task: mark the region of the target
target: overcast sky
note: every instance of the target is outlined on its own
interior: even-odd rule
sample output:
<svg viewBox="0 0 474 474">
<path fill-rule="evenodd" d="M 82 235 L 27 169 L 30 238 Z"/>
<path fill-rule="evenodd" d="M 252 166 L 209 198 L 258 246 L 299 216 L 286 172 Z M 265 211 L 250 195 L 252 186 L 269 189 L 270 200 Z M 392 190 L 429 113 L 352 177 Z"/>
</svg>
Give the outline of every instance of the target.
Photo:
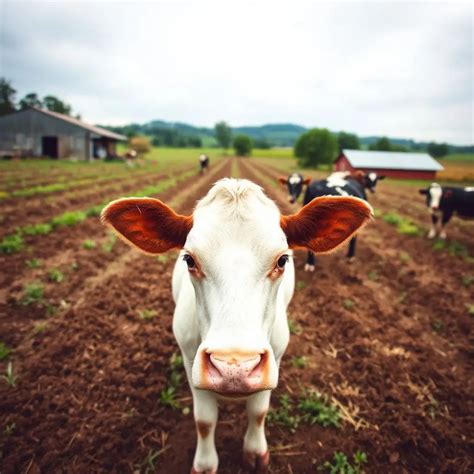
<svg viewBox="0 0 474 474">
<path fill-rule="evenodd" d="M 234 125 L 288 122 L 355 132 L 361 135 L 383 135 L 466 144 L 473 142 L 473 2 L 309 2 L 293 0 L 284 1 L 156 1 L 10 2 L 0 0 L 0 75 L 10 79 L 18 92 L 17 99 L 34 90 L 41 95 L 53 94 L 68 102 L 87 122 L 119 124 L 160 119 L 210 126 L 222 119 Z"/>
</svg>

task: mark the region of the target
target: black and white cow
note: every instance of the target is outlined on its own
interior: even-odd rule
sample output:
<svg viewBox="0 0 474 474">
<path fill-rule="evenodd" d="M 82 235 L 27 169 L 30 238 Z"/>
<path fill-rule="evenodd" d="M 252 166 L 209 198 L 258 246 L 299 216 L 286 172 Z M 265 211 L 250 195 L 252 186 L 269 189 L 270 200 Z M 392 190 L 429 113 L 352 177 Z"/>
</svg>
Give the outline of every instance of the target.
<svg viewBox="0 0 474 474">
<path fill-rule="evenodd" d="M 308 184 L 304 196 L 303 205 L 305 205 L 317 197 L 329 195 L 340 196 L 353 196 L 368 201 L 366 191 L 367 189 L 374 193 L 376 188 L 377 182 L 385 178 L 385 176 L 380 176 L 375 172 L 366 173 L 358 171 L 353 174 L 349 172 L 333 172 L 327 179 L 321 180 L 315 180 Z M 293 203 L 297 200 L 308 180 L 304 180 L 302 176 L 297 174 L 292 174 L 286 179 L 280 177 L 280 183 L 288 185 L 289 201 Z M 355 254 L 357 238 L 355 236 L 350 240 L 347 258 L 349 262 L 353 261 Z M 305 266 L 305 271 L 315 271 L 315 257 L 312 252 L 308 252 L 307 262 Z"/>
<path fill-rule="evenodd" d="M 301 174 L 297 173 L 293 173 L 288 176 L 288 178 L 280 177 L 279 180 L 282 185 L 287 185 L 289 194 L 288 199 L 291 204 L 295 203 L 298 198 L 301 194 L 304 186 L 309 184 L 311 182 L 311 178 L 304 178 Z"/>
<path fill-rule="evenodd" d="M 203 154 L 202 153 L 199 157 L 200 169 L 200 173 L 203 174 L 207 172 L 209 167 L 209 158 L 207 155 Z"/>
<path fill-rule="evenodd" d="M 432 225 L 427 238 L 434 238 L 437 234 L 442 239 L 446 239 L 447 236 L 445 228 L 446 225 L 454 214 L 462 218 L 467 219 L 474 218 L 474 187 L 467 187 L 463 188 L 442 186 L 436 183 L 432 183 L 427 189 L 420 189 L 419 193 L 426 196 L 427 205 L 431 214 L 432 221 Z"/>
</svg>

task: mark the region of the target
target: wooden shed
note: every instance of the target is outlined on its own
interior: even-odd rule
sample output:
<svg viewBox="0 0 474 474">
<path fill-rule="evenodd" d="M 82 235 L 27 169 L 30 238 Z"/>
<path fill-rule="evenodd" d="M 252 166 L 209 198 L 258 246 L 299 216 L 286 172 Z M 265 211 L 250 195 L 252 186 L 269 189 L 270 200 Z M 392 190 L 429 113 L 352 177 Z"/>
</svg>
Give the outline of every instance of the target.
<svg viewBox="0 0 474 474">
<path fill-rule="evenodd" d="M 412 179 L 433 180 L 436 176 L 436 172 L 445 169 L 439 163 L 426 153 L 414 153 L 396 152 L 353 150 L 344 149 L 335 161 L 335 167 L 337 171 L 350 171 L 359 170 L 367 172 L 374 171 L 389 177 L 403 179 Z"/>
<path fill-rule="evenodd" d="M 19 156 L 45 156 L 53 158 L 74 158 L 84 160 L 116 156 L 116 142 L 127 140 L 125 136 L 117 134 L 105 129 L 91 125 L 72 117 L 58 113 L 33 107 L 0 117 L 0 157 L 8 155 Z"/>
</svg>

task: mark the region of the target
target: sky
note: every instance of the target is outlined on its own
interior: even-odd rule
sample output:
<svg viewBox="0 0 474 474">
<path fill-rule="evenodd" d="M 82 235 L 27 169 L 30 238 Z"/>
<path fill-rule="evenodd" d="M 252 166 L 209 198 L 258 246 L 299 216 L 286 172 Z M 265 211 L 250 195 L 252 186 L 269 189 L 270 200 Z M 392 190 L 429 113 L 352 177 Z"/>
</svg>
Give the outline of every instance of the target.
<svg viewBox="0 0 474 474">
<path fill-rule="evenodd" d="M 381 135 L 464 144 L 474 144 L 473 116 L 474 100 L 473 2 L 467 1 L 432 2 L 280 1 L 213 0 L 185 1 L 14 1 L 0 0 L 0 75 L 10 80 L 17 91 L 17 100 L 29 92 L 55 95 L 69 103 L 87 122 L 114 125 L 160 119 L 209 126 L 222 119 L 234 126 L 273 123 L 291 123 L 353 132 L 363 136 Z"/>
</svg>

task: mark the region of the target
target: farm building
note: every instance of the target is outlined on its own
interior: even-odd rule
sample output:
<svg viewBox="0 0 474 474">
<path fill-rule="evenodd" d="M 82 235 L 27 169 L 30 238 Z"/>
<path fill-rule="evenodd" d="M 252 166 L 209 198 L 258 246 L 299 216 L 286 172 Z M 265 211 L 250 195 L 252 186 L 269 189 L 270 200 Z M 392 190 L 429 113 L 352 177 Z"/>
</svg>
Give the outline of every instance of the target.
<svg viewBox="0 0 474 474">
<path fill-rule="evenodd" d="M 89 160 L 116 155 L 116 145 L 118 141 L 126 140 L 126 137 L 102 128 L 91 125 L 75 118 L 58 113 L 33 107 L 0 117 L 0 156 L 47 156 L 53 158 L 74 158 L 84 160 Z"/>
<path fill-rule="evenodd" d="M 436 176 L 436 172 L 445 169 L 439 163 L 426 153 L 415 153 L 374 151 L 352 150 L 344 149 L 336 160 L 335 165 L 337 171 L 348 171 L 359 170 L 368 172 L 373 171 L 378 172 L 388 177 L 410 179 L 420 179 L 433 180 Z"/>
</svg>

